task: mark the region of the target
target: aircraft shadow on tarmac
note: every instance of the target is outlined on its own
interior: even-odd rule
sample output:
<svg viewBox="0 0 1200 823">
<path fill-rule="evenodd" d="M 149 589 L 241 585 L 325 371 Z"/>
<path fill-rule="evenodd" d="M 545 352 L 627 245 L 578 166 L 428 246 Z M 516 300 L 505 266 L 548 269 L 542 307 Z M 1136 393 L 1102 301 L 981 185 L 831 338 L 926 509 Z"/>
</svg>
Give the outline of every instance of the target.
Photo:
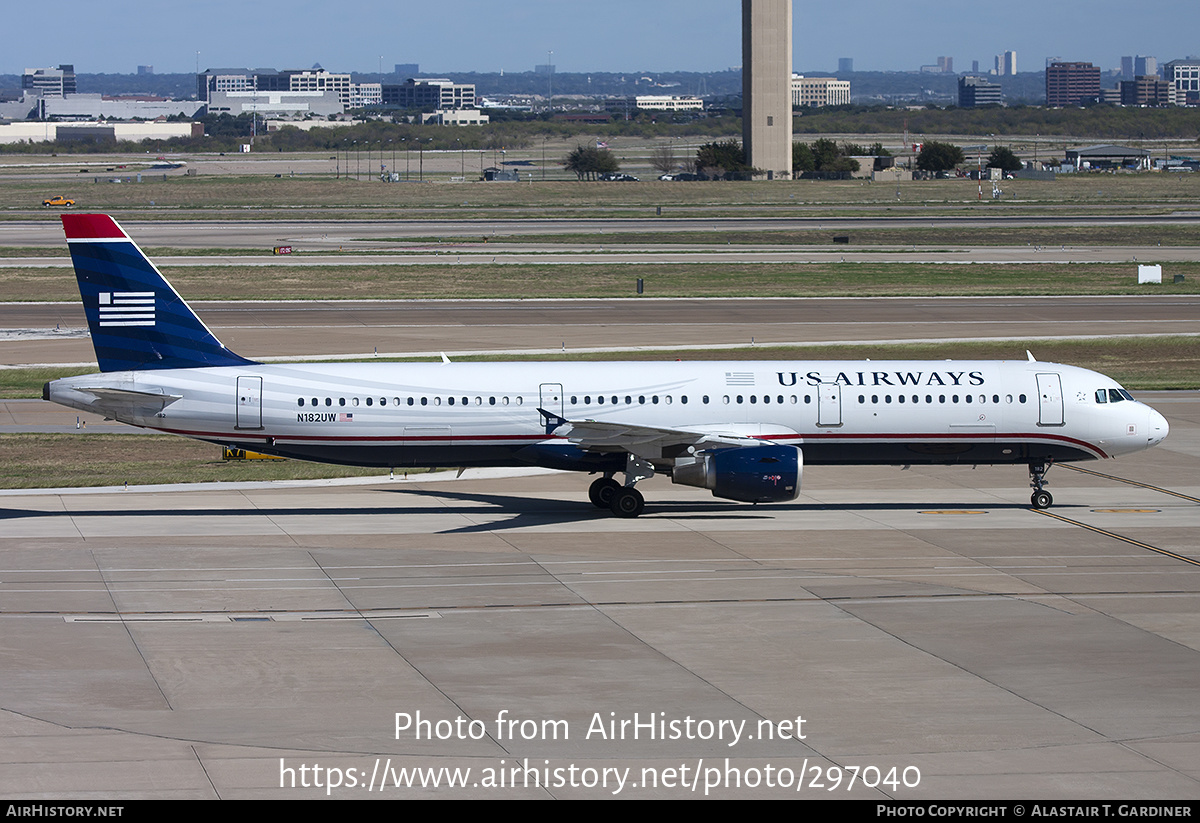
<svg viewBox="0 0 1200 823">
<path fill-rule="evenodd" d="M 193 518 L 233 517 L 346 516 L 459 515 L 465 518 L 507 516 L 503 519 L 440 531 L 446 534 L 481 532 L 599 520 L 614 520 L 611 514 L 583 502 L 475 492 L 406 488 L 402 489 L 378 489 L 381 493 L 398 494 L 437 501 L 423 506 L 361 506 L 347 508 L 331 504 L 327 507 L 263 507 L 242 509 L 178 508 L 158 508 L 103 510 L 85 509 L 46 511 L 0 506 L 0 520 L 30 518 L 188 517 Z M 829 512 L 939 511 L 960 510 L 981 511 L 1030 509 L 1027 504 L 994 501 L 986 504 L 947 501 L 878 503 L 859 502 L 839 503 L 776 503 L 760 506 L 700 500 L 695 502 L 675 501 L 657 501 L 647 507 L 647 514 L 694 521 L 752 521 L 768 519 L 778 513 Z"/>
</svg>

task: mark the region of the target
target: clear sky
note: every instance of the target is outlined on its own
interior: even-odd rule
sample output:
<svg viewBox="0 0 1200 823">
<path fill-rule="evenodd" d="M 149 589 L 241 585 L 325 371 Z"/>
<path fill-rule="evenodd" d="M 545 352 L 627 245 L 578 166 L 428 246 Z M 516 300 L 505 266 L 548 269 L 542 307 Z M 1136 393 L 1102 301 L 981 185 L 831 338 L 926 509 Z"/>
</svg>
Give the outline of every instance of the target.
<svg viewBox="0 0 1200 823">
<path fill-rule="evenodd" d="M 0 73 L 19 74 L 24 68 L 73 63 L 79 73 L 134 73 L 138 64 L 153 65 L 157 73 L 179 73 L 214 67 L 308 68 L 317 62 L 330 71 L 389 72 L 396 63 L 419 63 L 422 73 L 461 71 L 527 71 L 551 58 L 559 71 L 656 72 L 670 70 L 713 71 L 741 65 L 739 0 L 563 2 L 559 0 L 523 0 L 510 4 L 466 0 L 420 3 L 374 0 L 342 2 L 299 0 L 153 0 L 58 0 L 52 4 L 7 11 L 0 57 Z M 794 69 L 834 72 L 839 57 L 853 57 L 855 70 L 912 70 L 950 55 L 958 72 L 970 70 L 972 59 L 988 70 L 996 53 L 1016 49 L 1019 70 L 1039 70 L 1048 56 L 1090 61 L 1105 69 L 1118 67 L 1121 55 L 1144 54 L 1166 61 L 1200 53 L 1200 1 L 1163 0 L 1144 6 L 1124 0 L 1009 0 L 1003 3 L 895 2 L 852 0 L 837 3 L 794 1 Z"/>
</svg>

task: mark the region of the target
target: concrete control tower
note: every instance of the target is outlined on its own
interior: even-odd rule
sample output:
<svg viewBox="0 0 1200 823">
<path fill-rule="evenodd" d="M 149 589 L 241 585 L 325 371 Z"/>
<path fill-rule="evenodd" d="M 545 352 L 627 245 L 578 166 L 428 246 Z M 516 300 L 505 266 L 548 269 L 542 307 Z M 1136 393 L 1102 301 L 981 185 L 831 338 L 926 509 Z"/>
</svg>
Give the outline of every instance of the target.
<svg viewBox="0 0 1200 823">
<path fill-rule="evenodd" d="M 764 172 L 768 179 L 790 179 L 792 150 L 792 113 L 790 87 L 792 64 L 792 0 L 742 0 L 743 71 L 743 143 L 748 164 Z"/>
</svg>

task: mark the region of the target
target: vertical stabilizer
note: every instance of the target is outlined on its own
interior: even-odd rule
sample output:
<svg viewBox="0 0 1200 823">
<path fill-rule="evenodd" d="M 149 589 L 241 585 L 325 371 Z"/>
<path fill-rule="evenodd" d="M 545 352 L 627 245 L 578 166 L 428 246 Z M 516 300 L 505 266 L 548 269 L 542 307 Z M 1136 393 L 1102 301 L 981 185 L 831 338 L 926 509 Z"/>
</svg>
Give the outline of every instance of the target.
<svg viewBox="0 0 1200 823">
<path fill-rule="evenodd" d="M 246 365 L 253 363 L 229 351 L 209 330 L 111 216 L 98 214 L 65 214 L 61 216 L 100 369 L 104 372 L 149 369 L 170 369 Z"/>
</svg>

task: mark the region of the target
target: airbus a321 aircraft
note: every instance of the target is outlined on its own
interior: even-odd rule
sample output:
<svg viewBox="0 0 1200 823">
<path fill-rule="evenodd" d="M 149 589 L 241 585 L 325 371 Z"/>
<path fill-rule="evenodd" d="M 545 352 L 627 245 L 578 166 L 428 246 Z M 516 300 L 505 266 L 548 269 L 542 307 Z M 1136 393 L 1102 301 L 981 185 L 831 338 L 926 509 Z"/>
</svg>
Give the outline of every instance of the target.
<svg viewBox="0 0 1200 823">
<path fill-rule="evenodd" d="M 1046 508 L 1054 501 L 1044 487 L 1046 470 L 1055 462 L 1111 458 L 1155 446 L 1169 433 L 1166 419 L 1104 375 L 1071 366 L 1034 361 L 962 361 L 598 362 L 260 364 L 242 357 L 224 347 L 122 229 L 107 215 L 64 214 L 62 218 L 101 373 L 53 380 L 44 386 L 45 399 L 145 428 L 290 458 L 377 467 L 475 467 L 528 465 L 600 474 L 588 491 L 592 503 L 621 517 L 637 517 L 645 503 L 635 484 L 660 472 L 679 484 L 709 489 L 718 498 L 757 503 L 793 500 L 800 491 L 803 464 L 1027 464 L 1030 470 L 1033 507 Z"/>
</svg>

